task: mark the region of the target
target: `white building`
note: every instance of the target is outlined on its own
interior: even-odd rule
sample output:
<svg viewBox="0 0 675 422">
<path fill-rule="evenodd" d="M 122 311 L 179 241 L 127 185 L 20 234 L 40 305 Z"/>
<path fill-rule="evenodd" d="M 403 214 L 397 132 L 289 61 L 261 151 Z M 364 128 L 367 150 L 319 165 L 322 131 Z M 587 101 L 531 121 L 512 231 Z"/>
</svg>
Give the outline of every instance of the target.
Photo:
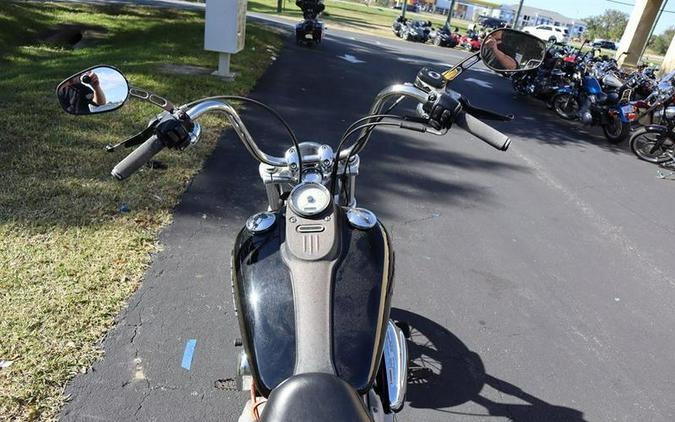
<svg viewBox="0 0 675 422">
<path fill-rule="evenodd" d="M 586 29 L 586 24 L 580 19 L 569 18 L 553 11 L 526 6 L 523 6 L 517 23 L 516 28 L 521 28 L 525 26 L 548 25 L 567 27 L 571 37 L 581 37 Z M 512 22 L 515 17 L 517 11 L 518 5 L 503 5 L 498 9 L 494 10 L 492 16 L 502 19 L 508 22 Z"/>
<path fill-rule="evenodd" d="M 455 9 L 453 14 L 453 18 L 471 21 L 478 20 L 479 16 L 489 15 L 492 13 L 493 9 L 471 3 L 470 1 L 455 0 Z M 449 0 L 436 0 L 436 10 L 443 10 L 445 15 L 450 6 L 451 1 Z"/>
</svg>

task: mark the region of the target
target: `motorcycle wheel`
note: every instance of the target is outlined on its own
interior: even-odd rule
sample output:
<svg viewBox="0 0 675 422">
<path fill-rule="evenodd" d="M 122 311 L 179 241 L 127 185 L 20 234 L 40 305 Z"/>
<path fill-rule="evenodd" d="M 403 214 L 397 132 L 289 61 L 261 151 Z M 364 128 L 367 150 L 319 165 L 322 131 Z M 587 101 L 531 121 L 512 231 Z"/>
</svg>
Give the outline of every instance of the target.
<svg viewBox="0 0 675 422">
<path fill-rule="evenodd" d="M 440 37 L 437 37 L 433 39 L 432 43 L 436 46 L 440 46 L 441 44 L 441 42 Z"/>
<path fill-rule="evenodd" d="M 673 154 L 673 146 L 675 143 L 675 139 L 665 139 L 662 146 L 657 146 L 661 132 L 642 127 L 635 132 L 631 137 L 629 141 L 630 148 L 639 159 L 652 163 L 663 163 L 672 159 L 669 154 Z"/>
<path fill-rule="evenodd" d="M 630 133 L 630 124 L 622 122 L 618 115 L 610 116 L 610 123 L 602 125 L 603 131 L 608 141 L 613 144 L 618 144 L 624 141 L 629 137 Z"/>
<path fill-rule="evenodd" d="M 559 94 L 553 97 L 551 101 L 552 106 L 557 115 L 562 118 L 566 120 L 572 120 L 576 118 L 579 110 L 579 105 L 577 99 L 572 95 L 568 93 L 562 93 L 564 94 Z"/>
</svg>

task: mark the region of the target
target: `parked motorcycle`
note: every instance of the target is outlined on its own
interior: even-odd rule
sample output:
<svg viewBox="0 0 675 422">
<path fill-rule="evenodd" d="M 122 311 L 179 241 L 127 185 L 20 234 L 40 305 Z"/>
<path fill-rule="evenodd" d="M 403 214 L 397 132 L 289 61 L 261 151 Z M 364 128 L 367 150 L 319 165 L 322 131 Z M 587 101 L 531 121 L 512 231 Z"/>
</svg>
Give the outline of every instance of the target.
<svg viewBox="0 0 675 422">
<path fill-rule="evenodd" d="M 444 136 L 454 123 L 500 151 L 508 149 L 511 140 L 479 119 L 509 120 L 513 118 L 472 106 L 467 99 L 447 86 L 449 82 L 482 58 L 488 68 L 505 72 L 535 69 L 543 60 L 544 44 L 538 38 L 516 31 L 500 28 L 490 36 L 512 39 L 515 49 L 505 53 L 495 41 L 445 73 L 423 68 L 413 83 L 391 85 L 377 94 L 368 114 L 348 127 L 334 149 L 327 144 L 300 142 L 288 124 L 268 106 L 249 98 L 223 95 L 201 99 L 179 106 L 147 90 L 130 86 L 121 72 L 111 66 L 94 66 L 66 79 L 56 90 L 59 101 L 66 112 L 82 115 L 108 112 L 122 107 L 131 96 L 150 102 L 164 109 L 140 134 L 107 149 L 112 152 L 124 147 L 139 146 L 111 170 L 115 179 L 125 180 L 165 148 L 179 151 L 197 144 L 201 132 L 200 117 L 212 113 L 225 116 L 250 154 L 259 162 L 259 174 L 267 192 L 268 208 L 251 216 L 237 236 L 232 256 L 232 287 L 243 347 L 238 357 L 238 383 L 241 389 L 250 390 L 251 397 L 239 421 L 394 421 L 394 414 L 403 407 L 407 380 L 407 347 L 404 321 L 393 322 L 389 317 L 393 286 L 394 260 L 391 238 L 374 213 L 356 205 L 356 178 L 360 171 L 360 154 L 365 148 L 375 127 L 386 126 Z M 287 130 L 292 146 L 280 157 L 262 151 L 230 101 L 242 102 L 268 110 Z M 417 115 L 403 117 L 392 112 L 404 97 L 419 104 Z M 90 83 L 81 82 L 83 74 L 91 76 Z"/>
<path fill-rule="evenodd" d="M 403 16 L 399 16 L 393 21 L 392 26 L 392 30 L 394 34 L 398 37 L 402 37 L 402 31 L 408 20 L 404 17 Z"/>
<path fill-rule="evenodd" d="M 627 88 L 622 80 L 618 78 L 611 68 L 604 67 L 605 62 L 591 61 L 586 62 L 582 59 L 579 65 L 580 71 L 580 84 L 560 89 L 551 100 L 552 107 L 560 117 L 567 119 L 576 118 L 586 125 L 598 125 L 602 127 L 604 135 L 610 143 L 617 144 L 627 139 L 630 134 L 631 123 L 626 114 L 634 109 L 629 103 L 629 98 L 623 97 L 624 92 Z"/>
<path fill-rule="evenodd" d="M 407 41 L 411 41 L 425 43 L 428 41 L 431 31 L 431 23 L 426 21 L 415 20 L 411 21 L 407 21 L 405 25 L 401 30 L 401 37 Z"/>
<path fill-rule="evenodd" d="M 470 31 L 465 35 L 460 37 L 459 42 L 459 46 L 464 49 L 468 51 L 474 52 L 479 51 L 481 47 L 481 43 L 480 39 L 478 35 L 475 31 Z"/>
<path fill-rule="evenodd" d="M 673 160 L 675 140 L 675 72 L 671 72 L 660 81 L 655 90 L 645 101 L 650 107 L 642 114 L 650 116 L 651 124 L 639 128 L 630 136 L 629 145 L 636 156 L 642 160 L 654 163 L 664 163 Z"/>
<path fill-rule="evenodd" d="M 296 4 L 303 12 L 304 21 L 297 23 L 295 29 L 296 39 L 296 43 L 300 45 L 302 44 L 313 45 L 319 44 L 322 40 L 323 36 L 324 26 L 323 22 L 318 19 L 319 15 L 325 10 L 325 5 L 318 0 L 297 0 Z"/>
<path fill-rule="evenodd" d="M 452 48 L 458 45 L 460 37 L 458 33 L 454 32 L 454 34 L 445 24 L 444 26 L 435 31 L 431 31 L 430 36 L 431 43 L 437 46 L 450 47 Z"/>
</svg>

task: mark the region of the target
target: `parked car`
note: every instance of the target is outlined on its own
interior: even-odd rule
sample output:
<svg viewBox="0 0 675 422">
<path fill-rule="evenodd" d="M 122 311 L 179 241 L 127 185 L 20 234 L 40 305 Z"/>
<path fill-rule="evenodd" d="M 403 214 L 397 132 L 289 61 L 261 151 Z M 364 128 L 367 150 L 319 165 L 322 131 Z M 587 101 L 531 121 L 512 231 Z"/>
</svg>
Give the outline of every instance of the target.
<svg viewBox="0 0 675 422">
<path fill-rule="evenodd" d="M 607 40 L 599 39 L 597 39 L 593 41 L 592 46 L 594 48 L 602 48 L 616 51 L 619 47 L 614 42 Z"/>
<path fill-rule="evenodd" d="M 415 12 L 419 12 L 420 10 L 420 6 L 416 4 L 415 5 L 407 4 L 406 9 L 406 11 Z M 397 10 L 401 10 L 402 8 L 402 4 L 398 4 L 392 7 L 392 8 Z"/>
<path fill-rule="evenodd" d="M 506 22 L 503 20 L 497 18 L 491 17 L 482 17 L 479 22 L 482 27 L 486 28 L 490 28 L 494 29 L 504 27 L 506 26 Z"/>
<path fill-rule="evenodd" d="M 539 25 L 537 26 L 529 26 L 522 28 L 523 32 L 531 34 L 545 41 L 556 42 L 560 43 L 565 42 L 569 39 L 569 32 L 567 28 L 550 25 Z"/>
</svg>

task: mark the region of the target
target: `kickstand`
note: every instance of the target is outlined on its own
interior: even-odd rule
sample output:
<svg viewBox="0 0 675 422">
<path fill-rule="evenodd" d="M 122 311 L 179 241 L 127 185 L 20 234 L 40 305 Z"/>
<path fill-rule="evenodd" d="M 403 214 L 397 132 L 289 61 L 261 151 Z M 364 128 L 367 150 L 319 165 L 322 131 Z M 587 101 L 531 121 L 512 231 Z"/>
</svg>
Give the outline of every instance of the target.
<svg viewBox="0 0 675 422">
<path fill-rule="evenodd" d="M 657 169 L 657 177 L 661 179 L 670 180 L 675 180 L 675 171 L 671 171 L 667 173 L 666 173 L 659 169 L 658 171 Z M 674 159 L 670 161 L 662 164 L 661 164 L 660 168 L 665 169 L 670 169 L 668 170 L 675 168 L 675 159 L 672 154 L 669 155 Z"/>
</svg>

